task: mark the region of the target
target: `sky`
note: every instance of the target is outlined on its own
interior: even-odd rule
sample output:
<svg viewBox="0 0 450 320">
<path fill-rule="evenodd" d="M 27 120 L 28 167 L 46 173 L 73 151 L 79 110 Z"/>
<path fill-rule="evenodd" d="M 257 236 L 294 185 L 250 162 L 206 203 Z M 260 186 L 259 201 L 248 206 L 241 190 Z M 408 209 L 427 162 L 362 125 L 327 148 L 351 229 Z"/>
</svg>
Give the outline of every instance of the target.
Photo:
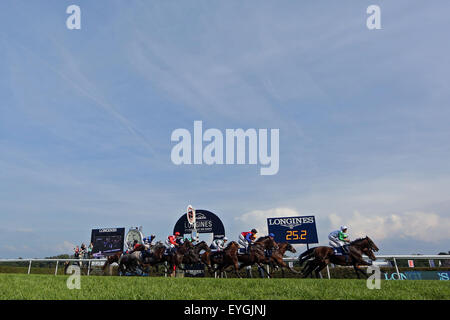
<svg viewBox="0 0 450 320">
<path fill-rule="evenodd" d="M 316 216 L 320 245 L 326 245 L 328 233 L 346 224 L 351 238 L 369 235 L 384 254 L 433 254 L 450 250 L 450 83 L 449 2 L 445 0 L 411 2 L 407 0 L 279 1 L 167 1 L 7 0 L 0 3 L 0 258 L 43 257 L 72 252 L 73 246 L 89 241 L 92 228 L 142 226 L 145 234 L 155 234 L 160 241 L 167 237 L 188 205 L 214 212 L 223 220 L 228 238 L 236 241 L 240 232 L 256 227 L 261 234 L 267 233 L 266 217 L 309 215 Z M 204 129 L 280 129 L 279 173 L 261 176 L 257 165 L 175 165 L 171 160 L 171 133 L 179 127 L 192 131 L 195 120 L 202 121 Z M 380 6 L 382 30 L 368 30 L 366 8 L 374 3 Z M 66 8 L 73 3 L 81 7 L 81 30 L 68 30 Z"/>
</svg>

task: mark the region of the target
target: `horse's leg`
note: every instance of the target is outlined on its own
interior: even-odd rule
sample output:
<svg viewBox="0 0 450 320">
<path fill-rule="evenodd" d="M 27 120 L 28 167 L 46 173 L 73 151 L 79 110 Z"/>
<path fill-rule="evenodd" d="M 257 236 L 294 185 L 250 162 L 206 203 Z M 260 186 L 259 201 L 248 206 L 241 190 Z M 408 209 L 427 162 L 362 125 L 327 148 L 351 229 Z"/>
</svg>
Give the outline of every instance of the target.
<svg viewBox="0 0 450 320">
<path fill-rule="evenodd" d="M 368 275 L 361 270 L 358 265 L 355 264 L 354 267 L 356 273 L 358 277 L 358 279 L 360 279 L 359 274 L 360 272 L 367 280 L 368 276 Z"/>
<path fill-rule="evenodd" d="M 308 261 L 305 266 L 302 273 L 303 273 L 303 278 L 305 278 L 309 276 L 310 274 L 312 277 L 312 273 L 316 267 L 315 262 L 313 261 Z"/>
<path fill-rule="evenodd" d="M 258 262 L 257 264 L 259 268 L 263 271 L 262 273 L 264 274 L 264 272 L 266 273 L 269 278 L 272 278 L 271 274 L 265 269 L 264 268 L 261 263 Z"/>
<path fill-rule="evenodd" d="M 239 272 L 240 268 L 239 267 L 239 263 L 236 261 L 234 261 L 234 270 L 236 274 L 238 277 L 238 278 L 242 278 Z"/>
<path fill-rule="evenodd" d="M 357 276 L 358 279 L 360 279 L 359 272 L 358 274 L 358 269 L 355 263 L 353 266 L 353 267 Z"/>
<path fill-rule="evenodd" d="M 263 267 L 259 266 L 258 269 L 259 274 L 260 278 L 264 278 L 264 272 Z"/>
<path fill-rule="evenodd" d="M 316 272 L 316 276 L 317 278 L 320 274 L 321 276 L 321 272 L 327 265 L 327 263 L 325 262 L 323 262 L 319 265 L 318 265 L 315 271 Z"/>
<path fill-rule="evenodd" d="M 309 261 L 308 261 L 301 272 L 302 272 L 302 277 L 305 278 L 309 275 L 310 264 Z"/>
</svg>

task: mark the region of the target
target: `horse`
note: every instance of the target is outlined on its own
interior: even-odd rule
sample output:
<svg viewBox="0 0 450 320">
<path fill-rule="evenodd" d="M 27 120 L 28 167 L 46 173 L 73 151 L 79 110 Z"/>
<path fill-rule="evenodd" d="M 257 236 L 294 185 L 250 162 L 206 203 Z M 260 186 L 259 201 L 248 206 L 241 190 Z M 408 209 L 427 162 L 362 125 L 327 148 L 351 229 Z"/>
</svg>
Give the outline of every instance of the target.
<svg viewBox="0 0 450 320">
<path fill-rule="evenodd" d="M 125 274 L 128 272 L 127 271 L 131 273 L 137 273 L 140 266 L 140 251 L 135 251 L 131 253 L 125 253 L 120 256 L 118 264 L 119 264 L 119 274 Z"/>
<path fill-rule="evenodd" d="M 125 274 L 128 270 L 128 272 L 136 274 L 138 273 L 138 268 L 142 273 L 142 262 L 143 264 L 142 256 L 142 252 L 146 250 L 145 246 L 141 244 L 138 244 L 134 249 L 127 253 L 123 253 L 120 257 L 118 262 L 119 266 L 119 274 Z"/>
<path fill-rule="evenodd" d="M 166 248 L 160 241 L 155 244 L 150 246 L 152 252 L 148 256 L 144 253 L 145 252 L 145 246 L 141 245 L 129 253 L 122 255 L 119 259 L 119 272 L 124 273 L 128 270 L 133 273 L 137 273 L 137 269 L 143 271 L 149 267 L 153 266 L 166 261 L 163 257 Z"/>
<path fill-rule="evenodd" d="M 232 266 L 236 275 L 240 278 L 242 278 L 239 272 L 239 266 L 238 257 L 237 253 L 239 249 L 239 245 L 236 241 L 231 241 L 223 251 L 215 252 L 208 256 L 209 266 L 217 264 L 217 267 L 213 270 L 209 272 L 214 273 L 218 271 L 218 269 L 221 274 L 227 267 Z"/>
<path fill-rule="evenodd" d="M 205 252 L 210 252 L 211 250 L 208 245 L 205 241 L 201 241 L 201 242 L 193 246 L 193 248 L 189 249 L 185 255 L 183 257 L 183 264 L 194 264 L 202 262 L 201 260 L 200 253 L 203 249 Z"/>
<path fill-rule="evenodd" d="M 300 267 L 306 260 L 314 258 L 308 262 L 303 270 L 303 277 L 305 278 L 314 271 L 317 278 L 319 277 L 320 271 L 326 267 L 330 263 L 345 266 L 353 266 L 358 279 L 360 278 L 358 271 L 367 278 L 367 276 L 363 271 L 359 269 L 359 266 L 364 265 L 368 266 L 372 264 L 365 261 L 362 256 L 364 254 L 369 257 L 373 261 L 377 260 L 373 252 L 374 251 L 379 251 L 378 247 L 375 244 L 367 235 L 365 238 L 359 238 L 351 242 L 348 247 L 349 251 L 349 255 L 336 255 L 333 248 L 325 246 L 314 247 L 306 251 L 299 256 L 299 261 Z"/>
<path fill-rule="evenodd" d="M 107 259 L 102 267 L 103 272 L 105 272 L 106 268 L 114 263 L 119 263 L 120 257 L 121 257 L 123 253 L 121 252 L 117 252 L 113 254 L 108 256 Z"/>
<path fill-rule="evenodd" d="M 164 255 L 164 260 L 168 262 L 169 266 L 169 270 L 173 270 L 174 273 L 177 268 L 184 270 L 181 266 L 183 262 L 184 255 L 191 249 L 194 248 L 193 244 L 188 240 L 186 240 L 182 245 L 178 246 L 174 252 L 171 253 L 173 254 Z"/>
<path fill-rule="evenodd" d="M 166 249 L 165 245 L 161 242 L 156 243 L 153 247 L 152 245 L 152 250 L 150 255 L 149 256 L 145 256 L 140 262 L 142 269 L 147 269 L 145 268 L 152 267 L 157 266 L 157 265 L 166 261 L 164 258 L 164 254 L 166 250 Z"/>
<path fill-rule="evenodd" d="M 261 237 L 257 239 L 254 243 L 250 245 L 249 253 L 241 254 L 237 254 L 238 260 L 241 264 L 239 270 L 247 266 L 250 266 L 254 264 L 258 264 L 259 270 L 262 270 L 262 275 L 265 271 L 269 278 L 272 278 L 269 272 L 263 268 L 262 264 L 266 261 L 266 258 L 264 250 L 279 249 L 277 244 L 270 236 L 264 236 L 266 237 Z"/>
<path fill-rule="evenodd" d="M 274 250 L 269 257 L 266 258 L 266 260 L 265 264 L 269 264 L 269 265 L 277 268 L 280 267 L 282 272 L 282 275 L 283 279 L 285 275 L 284 271 L 284 268 L 288 268 L 291 272 L 298 274 L 299 272 L 295 270 L 283 261 L 283 257 L 286 251 L 289 251 L 293 253 L 296 253 L 296 249 L 290 244 L 286 242 L 284 243 L 279 243 L 278 245 L 278 249 Z"/>
</svg>

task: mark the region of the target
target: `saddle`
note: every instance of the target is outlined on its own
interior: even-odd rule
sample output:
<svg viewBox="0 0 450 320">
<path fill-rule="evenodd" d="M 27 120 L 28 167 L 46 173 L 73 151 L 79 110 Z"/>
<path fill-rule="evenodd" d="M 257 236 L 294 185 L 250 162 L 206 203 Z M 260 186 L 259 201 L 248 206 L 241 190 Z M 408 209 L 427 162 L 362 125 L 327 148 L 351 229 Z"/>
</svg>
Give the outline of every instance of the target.
<svg viewBox="0 0 450 320">
<path fill-rule="evenodd" d="M 344 246 L 336 248 L 333 248 L 334 252 L 335 255 L 339 255 L 348 256 L 349 254 L 348 247 L 349 246 L 345 245 Z"/>
<path fill-rule="evenodd" d="M 244 248 L 239 248 L 238 250 L 238 254 L 246 254 L 247 252 L 248 251 Z"/>
</svg>

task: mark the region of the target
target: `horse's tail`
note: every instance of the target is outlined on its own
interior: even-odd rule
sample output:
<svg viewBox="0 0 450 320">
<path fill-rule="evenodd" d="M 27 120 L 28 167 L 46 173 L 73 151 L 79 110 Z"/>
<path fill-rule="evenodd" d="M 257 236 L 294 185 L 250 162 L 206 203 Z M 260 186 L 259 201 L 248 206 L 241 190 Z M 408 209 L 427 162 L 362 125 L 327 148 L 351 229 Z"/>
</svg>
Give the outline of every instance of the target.
<svg viewBox="0 0 450 320">
<path fill-rule="evenodd" d="M 315 248 L 311 248 L 304 252 L 299 256 L 299 266 L 301 267 L 305 261 L 309 259 L 313 256 Z"/>
</svg>

